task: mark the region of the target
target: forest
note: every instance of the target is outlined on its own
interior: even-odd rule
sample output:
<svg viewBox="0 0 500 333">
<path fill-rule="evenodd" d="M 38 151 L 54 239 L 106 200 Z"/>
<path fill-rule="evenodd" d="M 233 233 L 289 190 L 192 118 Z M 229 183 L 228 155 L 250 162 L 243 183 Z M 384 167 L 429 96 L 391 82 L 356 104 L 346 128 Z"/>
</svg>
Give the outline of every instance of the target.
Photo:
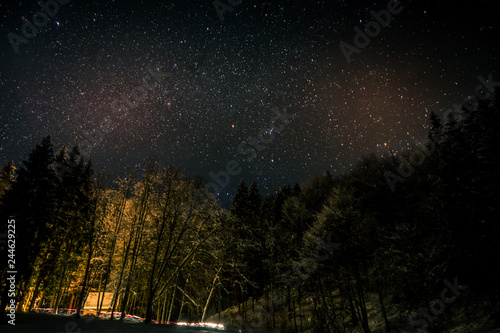
<svg viewBox="0 0 500 333">
<path fill-rule="evenodd" d="M 212 321 L 225 323 L 226 327 L 287 332 L 440 332 L 457 327 L 480 331 L 500 327 L 500 286 L 497 273 L 500 250 L 500 153 L 500 109 L 497 94 L 475 100 L 475 106 L 441 117 L 434 113 L 430 117 L 430 131 L 426 140 L 403 152 L 366 156 L 347 174 L 333 176 L 328 172 L 313 176 L 304 183 L 285 185 L 272 195 L 261 196 L 257 182 L 242 179 L 228 210 L 205 191 L 205 182 L 199 178 L 188 178 L 177 168 L 148 161 L 142 172 L 130 173 L 118 179 L 110 179 L 93 171 L 92 162 L 81 155 L 78 148 L 54 147 L 50 136 L 45 137 L 19 167 L 11 161 L 2 167 L 0 177 L 0 233 L 7 233 L 7 221 L 13 219 L 16 224 L 17 310 L 75 308 L 79 317 L 89 293 L 98 293 L 97 312 L 121 313 L 141 316 L 145 322 Z M 4 320 L 9 282 L 2 278 L 0 311 Z M 1 260 L 9 255 L 6 238 L 0 242 Z M 109 306 L 103 307 L 104 293 L 113 295 Z M 2 276 L 6 276 L 8 268 L 1 264 Z"/>
</svg>

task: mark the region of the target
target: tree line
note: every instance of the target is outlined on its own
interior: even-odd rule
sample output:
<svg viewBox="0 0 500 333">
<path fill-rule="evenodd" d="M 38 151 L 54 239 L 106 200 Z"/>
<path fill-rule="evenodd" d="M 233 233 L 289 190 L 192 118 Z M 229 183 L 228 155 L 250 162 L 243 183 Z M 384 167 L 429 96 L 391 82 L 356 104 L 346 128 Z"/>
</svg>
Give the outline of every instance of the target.
<svg viewBox="0 0 500 333">
<path fill-rule="evenodd" d="M 485 315 L 490 325 L 500 325 L 499 300 L 500 290 L 494 274 L 500 251 L 499 173 L 500 114 L 496 98 L 480 100 L 474 113 L 449 114 L 444 120 L 431 114 L 431 128 L 427 141 L 400 153 L 367 156 L 349 173 L 337 177 L 326 172 L 300 184 L 284 186 L 272 195 L 260 196 L 257 182 L 241 180 L 229 210 L 222 208 L 213 197 L 205 195 L 203 180 L 186 178 L 180 170 L 149 161 L 141 174 L 129 174 L 112 182 L 94 174 L 91 162 L 82 157 L 78 148 L 54 150 L 50 137 L 44 138 L 18 170 L 11 161 L 2 168 L 0 178 L 0 211 L 4 230 L 8 218 L 15 218 L 17 226 L 17 309 L 29 310 L 38 307 L 81 309 L 90 291 L 99 293 L 97 311 L 131 313 L 145 318 L 146 322 L 221 319 L 233 327 L 260 328 L 285 332 L 371 332 L 377 328 L 389 332 L 425 330 L 439 332 L 456 322 L 461 315 Z M 6 282 L 2 281 L 2 312 L 7 304 Z M 113 294 L 109 309 L 102 306 L 105 292 Z M 444 285 L 448 291 L 467 290 L 454 298 L 443 292 Z M 409 161 L 413 161 L 412 172 L 402 175 Z M 2 257 L 6 258 L 6 246 L 2 243 Z"/>
</svg>

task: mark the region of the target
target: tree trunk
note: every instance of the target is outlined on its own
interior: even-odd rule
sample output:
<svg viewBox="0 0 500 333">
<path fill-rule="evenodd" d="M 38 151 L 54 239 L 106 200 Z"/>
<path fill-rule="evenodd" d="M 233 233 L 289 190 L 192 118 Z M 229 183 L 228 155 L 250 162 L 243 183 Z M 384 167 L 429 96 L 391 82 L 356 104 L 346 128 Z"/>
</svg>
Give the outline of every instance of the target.
<svg viewBox="0 0 500 333">
<path fill-rule="evenodd" d="M 41 281 L 40 276 L 37 280 L 35 288 L 31 297 L 30 303 L 29 304 L 28 311 L 31 311 L 34 305 L 34 303 L 38 294 Z"/>
<path fill-rule="evenodd" d="M 215 288 L 215 284 L 218 278 L 218 274 L 219 274 L 222 268 L 221 266 L 218 271 L 216 273 L 211 287 L 210 292 L 205 305 L 203 311 L 201 319 L 201 322 L 204 322 L 206 311 L 208 307 L 213 291 Z"/>
<path fill-rule="evenodd" d="M 126 202 L 130 189 L 130 181 L 126 188 L 121 202 L 118 208 L 118 215 L 116 221 L 114 232 L 114 237 L 112 243 L 107 265 L 104 274 L 105 280 L 104 278 L 103 289 L 104 287 L 103 295 L 105 296 L 106 291 L 109 278 L 111 271 L 111 267 L 116 246 L 116 238 L 119 232 L 120 232 L 121 224 L 125 207 Z M 99 310 L 98 311 L 98 316 L 102 309 L 102 305 L 104 297 L 103 297 L 100 304 L 98 306 Z M 115 300 L 113 296 L 112 302 Z"/>
<path fill-rule="evenodd" d="M 136 266 L 138 256 L 139 246 L 142 240 L 143 231 L 144 227 L 144 217 L 141 222 L 141 227 L 137 236 L 134 243 L 134 247 L 132 253 L 132 261 L 131 266 L 129 272 L 129 276 L 127 280 L 127 284 L 126 289 L 124 295 L 122 307 L 121 321 L 123 321 L 125 316 L 126 309 L 128 297 L 129 291 L 130 293 L 131 283 L 135 269 L 135 264 Z"/>
<path fill-rule="evenodd" d="M 85 296 L 87 282 L 90 269 L 90 265 L 92 257 L 93 249 L 93 239 L 90 243 L 89 248 L 87 259 L 85 272 L 82 287 L 77 306 L 77 309 L 75 318 L 80 318 L 80 312 L 84 304 L 83 304 Z M 92 227 L 93 229 L 93 224 Z"/>
<path fill-rule="evenodd" d="M 274 303 L 273 305 L 274 299 L 273 294 L 274 284 L 271 284 L 271 291 L 270 304 L 270 308 L 272 315 L 272 329 L 274 330 L 276 326 L 276 315 L 274 309 Z"/>
<path fill-rule="evenodd" d="M 122 299 L 121 310 L 121 314 L 120 321 L 122 321 L 123 322 L 126 315 L 127 306 L 128 304 L 128 295 L 130 291 L 131 282 L 132 278 L 132 266 L 130 270 L 129 269 L 129 274 L 127 278 L 127 282 L 126 286 Z"/>
<path fill-rule="evenodd" d="M 390 324 L 388 320 L 386 311 L 384 303 L 382 291 L 379 288 L 378 293 L 379 301 L 380 303 L 383 317 L 386 328 L 386 330 L 388 333 L 391 329 Z"/>
<path fill-rule="evenodd" d="M 302 316 L 303 318 L 302 312 L 302 308 L 301 304 L 302 296 L 301 287 L 299 286 L 298 290 L 299 308 L 299 312 L 300 328 L 300 332 L 303 332 L 303 327 Z"/>
<path fill-rule="evenodd" d="M 162 309 L 161 316 L 159 319 L 156 319 L 161 323 L 163 323 L 165 321 L 165 317 L 167 309 L 167 295 L 164 296 L 164 297 Z"/>
<path fill-rule="evenodd" d="M 178 278 L 178 274 L 177 277 L 175 280 L 175 282 L 172 293 L 172 299 L 169 307 L 169 311 L 167 319 L 167 322 L 170 322 L 171 318 L 172 310 L 173 310 L 173 306 L 175 298 L 175 296 L 177 288 Z"/>
<path fill-rule="evenodd" d="M 123 277 L 129 254 L 130 248 L 132 243 L 133 235 L 134 237 L 135 223 L 132 227 L 132 230 L 128 240 L 127 245 L 124 252 L 124 257 L 117 286 L 112 300 L 112 306 L 110 320 L 114 320 L 114 314 L 118 302 L 120 289 Z"/>
<path fill-rule="evenodd" d="M 182 314 L 184 304 L 185 294 L 183 294 L 181 302 L 181 304 L 177 320 L 177 322 L 180 322 Z"/>
<path fill-rule="evenodd" d="M 148 285 L 148 289 L 147 296 L 148 294 L 146 309 L 146 314 L 145 323 L 151 322 L 152 318 L 152 309 L 154 294 L 157 284 L 154 283 L 154 280 L 156 271 L 156 267 L 160 250 L 160 247 L 164 228 L 167 222 L 162 219 L 159 233 L 155 249 L 153 261 Z"/>
<path fill-rule="evenodd" d="M 293 310 L 292 308 L 293 312 L 292 310 L 293 320 L 294 324 L 295 332 L 298 333 L 298 328 L 296 318 L 295 296 L 294 298 L 292 294 L 292 304 Z"/>
<path fill-rule="evenodd" d="M 151 189 L 150 179 L 146 174 L 144 189 L 140 197 L 140 205 L 138 208 L 138 213 L 136 216 L 137 224 L 139 227 L 138 233 L 135 237 L 134 241 L 134 245 L 132 253 L 132 261 L 131 266 L 129 272 L 129 277 L 126 288 L 124 296 L 124 301 L 122 305 L 122 310 L 121 321 L 124 321 L 126 306 L 127 306 L 126 302 L 128 298 L 128 294 L 130 290 L 130 286 L 131 282 L 130 276 L 134 271 L 136 262 L 137 262 L 138 253 L 142 239 L 145 224 L 146 216 L 148 209 L 148 201 Z"/>
<path fill-rule="evenodd" d="M 58 307 L 63 294 L 63 283 L 65 278 L 66 272 L 68 265 L 68 259 L 66 256 L 66 262 L 63 271 L 61 275 L 61 278 L 59 282 L 58 289 L 56 296 L 54 307 L 54 312 L 57 314 Z M 71 251 L 67 251 L 68 254 Z"/>
<path fill-rule="evenodd" d="M 368 320 L 367 316 L 366 305 L 361 277 L 358 267 L 355 267 L 355 271 L 356 277 L 355 275 L 356 283 L 356 290 L 358 295 L 359 301 L 360 307 L 359 305 L 360 311 L 360 319 L 362 326 L 363 330 L 365 333 L 369 333 L 371 332 L 369 328 Z"/>
</svg>

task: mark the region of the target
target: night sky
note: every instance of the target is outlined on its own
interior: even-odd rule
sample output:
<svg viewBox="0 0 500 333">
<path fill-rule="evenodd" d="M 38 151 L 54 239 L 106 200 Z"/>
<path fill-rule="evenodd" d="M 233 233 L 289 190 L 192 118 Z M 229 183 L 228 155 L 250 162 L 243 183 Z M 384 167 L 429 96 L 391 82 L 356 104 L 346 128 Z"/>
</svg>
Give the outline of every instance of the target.
<svg viewBox="0 0 500 333">
<path fill-rule="evenodd" d="M 35 0 L 2 2 L 0 11 L 0 164 L 13 159 L 17 166 L 44 136 L 51 134 L 56 148 L 78 144 L 85 146 L 84 154 L 93 158 L 95 170 L 117 177 L 130 170 L 141 169 L 149 158 L 157 159 L 160 164 L 180 167 L 190 177 L 199 176 L 212 183 L 211 175 L 226 169 L 228 162 L 235 169 L 242 168 L 219 193 L 219 199 L 228 202 L 242 176 L 248 182 L 257 181 L 262 194 L 270 194 L 283 185 L 304 181 L 327 170 L 335 175 L 347 172 L 363 156 L 375 151 L 378 155 L 399 151 L 426 137 L 431 110 L 440 114 L 474 93 L 480 75 L 499 79 L 499 22 L 494 1 L 459 2 L 455 1 L 249 1 L 220 1 L 216 10 L 213 1 L 106 1 L 60 0 L 57 10 L 51 0 L 45 0 L 47 14 L 37 14 L 38 34 L 27 28 L 23 37 L 22 25 L 33 25 L 33 15 L 43 9 Z M 339 44 L 343 42 L 355 47 L 355 26 L 364 31 L 367 23 L 376 20 L 369 12 L 387 10 L 389 5 L 396 12 L 388 26 L 372 27 L 370 41 L 351 54 L 349 63 Z"/>
</svg>

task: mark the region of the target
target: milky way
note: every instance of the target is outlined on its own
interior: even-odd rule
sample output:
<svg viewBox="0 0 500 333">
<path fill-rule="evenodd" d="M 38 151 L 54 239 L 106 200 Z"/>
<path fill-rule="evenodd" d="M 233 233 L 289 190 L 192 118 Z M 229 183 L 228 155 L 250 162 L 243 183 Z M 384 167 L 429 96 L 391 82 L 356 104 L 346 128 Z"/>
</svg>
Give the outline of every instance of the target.
<svg viewBox="0 0 500 333">
<path fill-rule="evenodd" d="M 478 76 L 498 73 L 498 23 L 494 22 L 494 1 L 476 1 L 473 7 L 440 1 L 359 2 L 355 1 L 219 1 L 229 7 L 216 7 L 213 1 L 97 1 L 61 0 L 56 9 L 53 1 L 46 1 L 45 17 L 36 13 L 44 9 L 33 0 L 0 4 L 1 31 L 0 100 L 0 163 L 14 160 L 17 165 L 44 136 L 51 133 L 55 146 L 80 144 L 93 160 L 96 171 L 119 176 L 130 170 L 142 168 L 148 159 L 155 158 L 162 164 L 180 167 L 189 176 L 200 176 L 209 182 L 232 161 L 242 168 L 219 193 L 220 200 L 228 200 L 242 176 L 249 182 L 256 179 L 263 194 L 273 193 L 280 186 L 302 181 L 327 170 L 334 174 L 346 173 L 362 156 L 374 152 L 379 155 L 399 151 L 426 137 L 430 111 L 440 113 L 474 92 Z M 365 26 L 376 20 L 370 12 L 379 13 L 392 5 L 401 9 L 392 16 L 390 24 L 368 32 L 370 41 L 347 59 L 340 46 L 343 42 L 355 47 L 357 31 L 365 31 Z M 37 34 L 25 29 L 31 38 L 25 38 L 22 29 L 26 21 L 40 25 Z M 26 41 L 13 47 L 9 35 L 15 34 Z M 286 121 L 276 118 L 276 112 L 294 115 Z"/>
</svg>

